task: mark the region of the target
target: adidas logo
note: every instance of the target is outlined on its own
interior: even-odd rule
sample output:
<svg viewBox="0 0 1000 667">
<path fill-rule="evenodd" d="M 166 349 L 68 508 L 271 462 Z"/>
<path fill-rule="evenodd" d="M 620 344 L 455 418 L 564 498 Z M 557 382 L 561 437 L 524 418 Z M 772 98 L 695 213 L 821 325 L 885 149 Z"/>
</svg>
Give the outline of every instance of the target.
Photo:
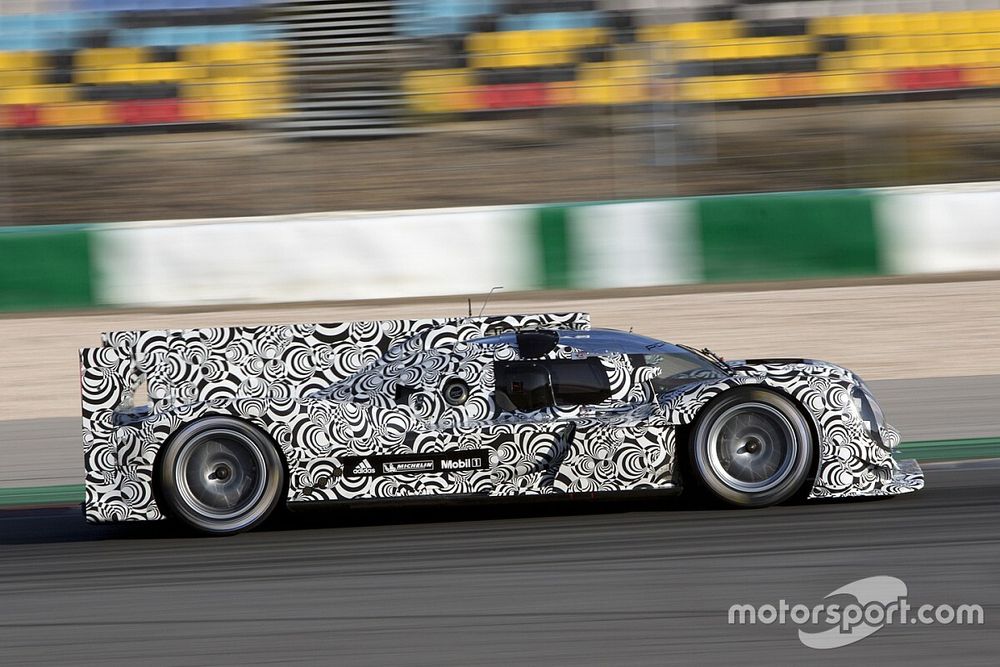
<svg viewBox="0 0 1000 667">
<path fill-rule="evenodd" d="M 354 474 L 373 474 L 376 472 L 367 459 L 363 459 L 361 462 L 354 467 Z"/>
</svg>

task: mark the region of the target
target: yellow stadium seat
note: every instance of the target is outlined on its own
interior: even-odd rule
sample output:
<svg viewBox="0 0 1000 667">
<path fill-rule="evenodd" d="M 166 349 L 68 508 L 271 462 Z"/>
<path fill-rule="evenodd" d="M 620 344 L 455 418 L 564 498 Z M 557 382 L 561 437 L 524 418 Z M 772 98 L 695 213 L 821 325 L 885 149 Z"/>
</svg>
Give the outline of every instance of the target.
<svg viewBox="0 0 1000 667">
<path fill-rule="evenodd" d="M 830 71 L 849 68 L 855 56 L 853 52 L 841 52 L 825 53 L 821 55 L 819 63 L 820 70 L 825 71 Z"/>
<path fill-rule="evenodd" d="M 1000 86 L 1000 64 L 993 64 L 970 68 L 964 72 L 965 79 L 973 86 L 978 87 L 989 87 Z"/>
<path fill-rule="evenodd" d="M 879 37 L 875 40 L 880 50 L 886 53 L 905 53 L 915 50 L 913 44 L 915 37 L 908 35 L 887 35 Z"/>
<path fill-rule="evenodd" d="M 981 34 L 976 32 L 958 32 L 954 33 L 946 33 L 942 35 L 943 41 L 943 45 L 947 48 L 958 50 L 977 49 L 981 47 L 983 42 Z"/>
<path fill-rule="evenodd" d="M 180 59 L 184 62 L 200 65 L 207 65 L 223 62 L 237 62 L 262 61 L 281 62 L 286 58 L 285 47 L 281 42 L 225 42 L 214 44 L 199 44 L 182 46 L 180 50 Z"/>
<path fill-rule="evenodd" d="M 0 69 L 0 88 L 7 88 L 22 87 L 38 85 L 44 82 L 44 79 L 42 70 L 29 69 L 21 70 L 8 70 Z"/>
<path fill-rule="evenodd" d="M 288 56 L 287 51 L 287 46 L 284 42 L 274 41 L 263 41 L 261 42 L 253 42 L 254 55 L 254 59 L 281 62 L 287 60 Z"/>
<path fill-rule="evenodd" d="M 213 101 L 213 108 L 215 113 L 215 117 L 222 120 L 247 120 L 260 117 L 258 107 L 252 101 L 243 99 L 222 99 Z"/>
<path fill-rule="evenodd" d="M 937 67 L 942 65 L 941 61 L 943 54 L 936 52 L 917 52 L 912 54 L 913 62 L 913 67 L 922 68 Z"/>
<path fill-rule="evenodd" d="M 808 32 L 812 35 L 827 35 L 842 34 L 839 28 L 840 16 L 829 16 L 827 17 L 817 17 L 813 18 L 808 21 Z"/>
<path fill-rule="evenodd" d="M 0 104 L 12 104 L 26 105 L 60 103 L 75 101 L 75 88 L 70 85 L 38 85 L 33 86 L 14 88 L 0 88 Z"/>
<path fill-rule="evenodd" d="M 793 73 L 784 75 L 780 80 L 782 94 L 787 97 L 797 97 L 815 95 L 818 91 L 817 79 L 822 75 L 819 73 Z"/>
<path fill-rule="evenodd" d="M 500 68 L 531 67 L 535 62 L 536 54 L 530 31 L 506 31 L 497 33 L 497 56 Z"/>
<path fill-rule="evenodd" d="M 670 31 L 670 37 L 674 40 L 699 41 L 710 41 L 728 39 L 734 39 L 742 36 L 743 32 L 742 22 L 737 21 L 707 21 L 703 22 L 693 22 L 672 24 Z"/>
<path fill-rule="evenodd" d="M 854 94 L 862 91 L 856 79 L 856 73 L 852 71 L 844 71 L 846 72 L 830 73 L 824 74 L 819 81 L 822 93 L 834 95 Z"/>
<path fill-rule="evenodd" d="M 46 54 L 42 52 L 30 51 L 0 51 L 0 71 L 18 71 L 43 69 L 46 65 Z"/>
<path fill-rule="evenodd" d="M 912 50 L 920 52 L 935 51 L 942 50 L 947 48 L 945 37 L 940 34 L 918 34 L 911 37 L 911 46 Z"/>
<path fill-rule="evenodd" d="M 737 100 L 741 99 L 743 96 L 744 83 L 741 77 L 733 76 L 721 76 L 715 77 L 712 95 L 713 99 L 722 101 Z"/>
<path fill-rule="evenodd" d="M 209 44 L 195 44 L 182 46 L 179 50 L 179 57 L 181 61 L 195 64 L 204 65 L 210 64 L 213 60 L 213 45 Z"/>
<path fill-rule="evenodd" d="M 649 25 L 643 26 L 637 31 L 637 40 L 647 42 L 657 42 L 680 41 L 698 42 L 736 38 L 742 35 L 742 28 L 740 23 L 736 21 L 710 21 L 706 22 L 694 22 L 670 24 Z"/>
<path fill-rule="evenodd" d="M 941 12 L 927 12 L 925 13 L 913 13 L 904 15 L 903 23 L 907 32 L 911 34 L 927 34 L 940 32 L 941 28 L 940 18 Z"/>
<path fill-rule="evenodd" d="M 973 19 L 979 30 L 986 32 L 1000 32 L 1000 10 L 983 11 L 973 12 L 974 16 Z"/>
<path fill-rule="evenodd" d="M 987 48 L 993 48 L 1000 47 L 1000 30 L 994 30 L 990 31 L 983 31 L 979 33 L 980 45 Z"/>
<path fill-rule="evenodd" d="M 147 63 L 136 66 L 136 73 L 137 81 L 141 82 L 156 83 L 170 83 L 179 82 L 185 80 L 190 73 L 182 64 L 174 62 L 158 62 L 156 63 Z"/>
<path fill-rule="evenodd" d="M 714 100 L 713 96 L 712 81 L 715 77 L 690 77 L 680 81 L 676 94 L 679 100 L 692 102 L 707 101 Z"/>
<path fill-rule="evenodd" d="M 548 66 L 560 64 L 565 61 L 567 51 L 562 46 L 552 34 L 553 31 L 545 30 L 539 30 L 530 32 L 531 44 L 531 50 L 536 66 Z"/>
<path fill-rule="evenodd" d="M 40 114 L 41 124 L 46 126 L 71 127 L 106 125 L 114 122 L 111 110 L 111 105 L 105 102 L 78 102 L 80 103 L 56 104 L 46 104 L 41 107 Z"/>
<path fill-rule="evenodd" d="M 472 86 L 472 76 L 468 69 L 443 69 L 437 70 L 410 71 L 404 74 L 403 87 L 411 108 L 421 113 L 439 113 L 461 111 L 471 108 L 470 100 L 466 98 Z"/>
<path fill-rule="evenodd" d="M 887 90 L 887 79 L 884 73 L 880 71 L 857 71 L 852 74 L 851 83 L 855 93 L 861 93 L 882 92 Z"/>
<path fill-rule="evenodd" d="M 257 49 L 255 43 L 251 42 L 228 42 L 226 43 L 218 43 L 212 45 L 208 52 L 212 62 L 231 61 L 248 61 L 257 57 Z"/>
<path fill-rule="evenodd" d="M 135 83 L 137 80 L 137 75 L 138 69 L 137 65 L 118 65 L 106 67 L 103 71 L 98 71 L 97 74 L 102 76 L 100 83 L 111 84 L 122 84 Z"/>
<path fill-rule="evenodd" d="M 507 68 L 548 66 L 575 62 L 577 50 L 585 47 L 608 42 L 608 32 L 601 28 L 571 29 L 530 31 L 508 31 L 493 33 L 473 33 L 466 37 L 465 45 L 471 67 L 476 69 L 489 68 Z"/>
<path fill-rule="evenodd" d="M 850 63 L 850 67 L 844 69 L 852 69 L 869 71 L 872 70 L 881 70 L 887 68 L 885 54 L 878 52 L 870 52 L 869 53 L 859 54 L 855 55 Z"/>
<path fill-rule="evenodd" d="M 939 17 L 939 31 L 948 35 L 954 35 L 966 33 L 976 33 L 980 28 L 975 22 L 975 13 L 970 11 L 961 11 L 957 12 L 942 12 Z"/>
<path fill-rule="evenodd" d="M 76 52 L 74 59 L 75 67 L 79 69 L 98 68 L 128 64 L 135 64 L 148 61 L 148 53 L 145 49 L 137 47 L 117 47 L 113 48 L 83 49 Z"/>
<path fill-rule="evenodd" d="M 848 35 L 869 34 L 873 34 L 872 25 L 872 15 L 859 15 L 841 16 L 836 24 L 836 34 Z"/>
<path fill-rule="evenodd" d="M 199 74 L 205 77 L 214 79 L 219 78 L 279 78 L 283 76 L 281 66 L 275 63 L 256 63 L 252 61 L 241 62 L 223 61 L 201 66 L 193 66 L 191 71 L 184 77 L 188 80 L 200 78 Z"/>
<path fill-rule="evenodd" d="M 903 14 L 871 14 L 867 23 L 868 34 L 887 36 L 891 35 L 912 34 L 907 22 L 907 15 Z"/>
<path fill-rule="evenodd" d="M 746 38 L 732 41 L 736 43 L 736 58 L 762 58 L 796 56 L 814 53 L 815 49 L 810 38 L 798 36 L 800 37 L 780 37 Z"/>
<path fill-rule="evenodd" d="M 976 66 L 988 63 L 989 61 L 988 51 L 979 49 L 963 49 L 963 50 L 952 51 L 953 61 L 955 65 L 967 66 Z"/>
<path fill-rule="evenodd" d="M 209 98 L 212 84 L 208 79 L 199 81 L 190 81 L 182 82 L 179 86 L 179 96 L 185 100 L 205 100 Z"/>
<path fill-rule="evenodd" d="M 584 63 L 577 68 L 577 96 L 583 103 L 603 105 L 637 103 L 649 100 L 649 65 L 644 61 L 621 61 L 605 63 Z"/>
<path fill-rule="evenodd" d="M 700 53 L 696 60 L 713 60 L 734 59 L 740 57 L 740 50 L 742 45 L 740 40 L 717 40 L 695 45 L 696 50 L 700 46 Z"/>
<path fill-rule="evenodd" d="M 637 41 L 644 42 L 662 42 L 674 40 L 672 33 L 672 25 L 668 24 L 657 24 L 655 25 L 645 25 L 638 28 L 636 35 Z"/>
<path fill-rule="evenodd" d="M 917 61 L 916 54 L 908 52 L 888 52 L 884 54 L 884 62 L 887 69 L 901 69 L 917 67 Z"/>
<path fill-rule="evenodd" d="M 582 103 L 578 93 L 578 83 L 575 81 L 557 81 L 547 84 L 547 90 L 548 98 L 552 106 L 570 106 Z"/>
<path fill-rule="evenodd" d="M 498 33 L 471 33 L 465 37 L 465 50 L 468 55 L 468 62 L 471 67 L 480 69 L 487 68 L 493 68 L 498 66 L 498 60 L 495 55 L 497 51 Z"/>
</svg>

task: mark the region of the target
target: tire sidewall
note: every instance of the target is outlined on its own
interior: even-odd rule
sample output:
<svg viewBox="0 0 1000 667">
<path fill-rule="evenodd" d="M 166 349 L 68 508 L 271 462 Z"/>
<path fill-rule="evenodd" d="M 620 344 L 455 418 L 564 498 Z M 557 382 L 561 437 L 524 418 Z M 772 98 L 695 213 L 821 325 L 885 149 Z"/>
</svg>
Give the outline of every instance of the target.
<svg viewBox="0 0 1000 667">
<path fill-rule="evenodd" d="M 700 414 L 691 432 L 689 458 L 692 471 L 698 479 L 699 486 L 714 498 L 726 504 L 739 507 L 762 507 L 783 502 L 795 496 L 810 476 L 814 457 L 814 447 L 812 429 L 807 417 L 793 401 L 783 394 L 763 387 L 743 387 L 726 392 L 711 402 Z M 709 460 L 709 434 L 716 419 L 731 408 L 747 402 L 765 403 L 779 411 L 788 421 L 797 437 L 797 446 L 794 459 L 787 475 L 778 485 L 764 491 L 752 492 L 735 489 L 718 476 Z"/>
<path fill-rule="evenodd" d="M 220 416 L 202 418 L 179 429 L 165 447 L 159 462 L 157 473 L 157 485 L 167 514 L 197 532 L 209 535 L 227 535 L 250 530 L 265 521 L 279 503 L 283 495 L 285 474 L 281 456 L 271 440 L 255 427 L 236 419 Z M 184 501 L 177 489 L 178 462 L 185 447 L 194 446 L 206 431 L 231 431 L 249 439 L 260 452 L 265 463 L 264 470 L 266 476 L 263 493 L 257 501 L 237 517 L 222 521 L 203 516 Z"/>
</svg>

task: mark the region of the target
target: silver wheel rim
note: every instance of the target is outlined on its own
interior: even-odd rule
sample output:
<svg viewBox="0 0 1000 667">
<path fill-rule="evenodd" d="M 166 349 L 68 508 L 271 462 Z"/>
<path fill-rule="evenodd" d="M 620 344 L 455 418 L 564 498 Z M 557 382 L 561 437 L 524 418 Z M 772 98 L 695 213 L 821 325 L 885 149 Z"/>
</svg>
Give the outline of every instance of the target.
<svg viewBox="0 0 1000 667">
<path fill-rule="evenodd" d="M 219 521 L 231 520 L 242 516 L 256 505 L 264 494 L 267 486 L 267 464 L 258 444 L 245 435 L 229 430 L 214 430 L 203 433 L 196 440 L 184 447 L 179 456 L 175 467 L 178 493 L 188 507 L 203 517 Z"/>
<path fill-rule="evenodd" d="M 757 493 L 769 490 L 779 485 L 790 475 L 798 453 L 799 443 L 795 429 L 789 419 L 775 407 L 761 402 L 749 402 L 733 406 L 722 413 L 713 423 L 707 437 L 707 451 L 709 463 L 717 477 L 729 487 L 742 492 Z"/>
</svg>

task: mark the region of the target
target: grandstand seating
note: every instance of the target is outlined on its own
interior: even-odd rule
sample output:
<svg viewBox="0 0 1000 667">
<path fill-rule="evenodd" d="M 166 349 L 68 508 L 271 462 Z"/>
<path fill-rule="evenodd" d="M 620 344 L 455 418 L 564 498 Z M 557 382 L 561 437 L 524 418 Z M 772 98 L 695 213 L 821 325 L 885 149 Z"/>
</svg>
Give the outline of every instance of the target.
<svg viewBox="0 0 1000 667">
<path fill-rule="evenodd" d="M 0 19 L 0 127 L 13 128 L 105 126 L 244 121 L 272 117 L 282 112 L 286 89 L 283 46 L 273 28 L 261 20 L 258 0 L 2 0 Z"/>
<path fill-rule="evenodd" d="M 411 109 L 428 114 L 519 109 L 546 106 L 631 104 L 662 100 L 739 103 L 766 100 L 770 103 L 796 103 L 815 98 L 862 96 L 902 92 L 1000 88 L 1000 9 L 940 11 L 858 13 L 870 6 L 883 11 L 881 4 L 831 0 L 719 6 L 693 0 L 635 0 L 631 2 L 486 2 L 486 15 L 470 16 L 466 5 L 461 14 L 444 17 L 454 3 L 423 0 L 439 15 L 438 32 L 429 32 L 425 21 L 416 33 L 445 44 L 439 66 L 408 72 L 404 82 Z M 709 19 L 670 23 L 659 21 L 663 8 L 690 10 L 689 15 Z M 458 26 L 464 31 L 458 36 L 440 31 Z M 855 13 L 822 15 L 844 9 Z"/>
<path fill-rule="evenodd" d="M 0 0 L 0 127 L 19 128 L 255 121 L 296 112 L 311 123 L 325 122 L 321 116 L 344 116 L 399 117 L 398 104 L 381 110 L 373 100 L 398 96 L 399 64 L 411 68 L 401 78 L 409 109 L 428 115 L 586 105 L 630 105 L 669 100 L 703 103 L 785 103 L 906 92 L 953 94 L 964 89 L 1000 89 L 1000 6 L 993 0 L 505 0 L 403 0 L 383 10 L 332 10 L 311 21 L 336 22 L 339 31 L 305 23 L 304 15 L 320 15 L 311 1 L 219 0 Z M 374 65 L 374 53 L 396 53 L 397 40 L 427 45 L 428 60 Z M 288 79 L 291 71 L 308 71 L 301 94 L 293 101 Z M 351 79 L 350 85 L 320 80 L 334 74 Z M 265 15 L 268 3 L 287 10 Z M 386 82 L 371 80 L 384 69 Z M 352 86 L 365 88 L 356 100 Z"/>
</svg>

